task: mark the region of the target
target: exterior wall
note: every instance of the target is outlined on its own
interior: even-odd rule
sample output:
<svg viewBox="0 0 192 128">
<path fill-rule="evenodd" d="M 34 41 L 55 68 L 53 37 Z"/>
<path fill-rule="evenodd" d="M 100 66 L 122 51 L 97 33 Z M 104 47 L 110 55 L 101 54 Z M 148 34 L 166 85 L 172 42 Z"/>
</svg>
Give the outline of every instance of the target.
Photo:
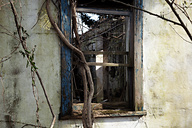
<svg viewBox="0 0 192 128">
<path fill-rule="evenodd" d="M 60 50 L 58 42 L 60 41 L 54 31 L 50 29 L 50 25 L 51 24 L 47 23 L 48 18 L 46 14 L 45 5 L 43 8 L 37 25 L 33 27 L 37 20 L 38 15 L 37 15 L 44 1 L 42 0 L 29 0 L 25 1 L 22 1 L 22 13 L 23 18 L 22 23 L 24 27 L 28 31 L 29 36 L 27 40 L 27 46 L 31 49 L 36 45 L 35 57 L 35 61 L 44 84 L 52 106 L 57 116 L 60 111 L 61 84 L 60 83 Z M 19 51 L 22 50 L 20 45 L 20 49 L 14 54 L 13 53 L 12 58 L 0 65 L 0 69 L 3 80 L 4 86 L 4 95 L 3 90 L 2 82 L 0 82 L 0 94 L 1 92 L 0 101 L 0 128 L 21 128 L 24 124 L 16 123 L 9 123 L 3 121 L 15 121 L 33 124 L 37 123 L 36 122 L 36 105 L 32 90 L 32 83 L 30 71 L 30 67 L 26 68 L 27 61 L 26 58 L 23 58 Z M 42 125 L 48 127 L 51 121 L 51 114 L 47 104 L 38 80 L 36 82 L 38 91 L 39 99 L 39 109 L 40 121 Z M 13 14 L 9 6 L 3 6 L 0 11 L 0 24 L 6 26 L 7 29 L 12 32 L 16 32 Z M 18 45 L 18 41 L 10 36 L 0 33 L 0 58 L 10 53 L 13 48 Z M 17 1 L 16 5 L 18 13 L 18 17 L 20 14 L 19 5 Z M 0 31 L 6 31 L 1 28 L 0 27 Z M 57 15 L 53 13 L 55 17 Z"/>
<path fill-rule="evenodd" d="M 143 29 L 144 37 L 143 43 L 144 49 L 143 48 L 144 54 L 144 108 L 147 112 L 146 122 L 149 128 L 151 127 L 162 128 L 162 127 L 169 128 L 174 127 L 183 128 L 187 128 L 191 127 L 192 123 L 192 99 L 191 101 L 192 94 L 192 90 L 191 75 L 192 69 L 191 65 L 192 59 L 192 54 L 191 52 L 192 48 L 192 44 L 186 42 L 180 38 L 172 28 L 173 27 L 180 35 L 189 40 L 182 28 L 162 20 L 156 18 L 147 14 L 144 14 L 144 31 Z M 152 1 L 154 0 L 148 0 L 144 2 L 144 8 L 150 11 L 154 12 L 158 14 L 162 14 L 171 11 L 166 3 L 162 0 Z M 175 19 L 173 15 L 170 12 L 166 17 L 173 19 Z M 188 23 L 188 27 L 191 28 L 190 24 Z"/>
<path fill-rule="evenodd" d="M 192 61 L 192 44 L 183 41 L 174 31 L 167 22 L 161 20 L 144 13 L 143 45 L 144 61 L 143 67 L 144 77 L 144 81 L 143 85 L 144 89 L 144 108 L 147 112 L 147 116 L 142 118 L 136 117 L 112 118 L 103 118 L 95 119 L 94 127 L 97 128 L 147 128 L 160 128 L 164 127 L 167 128 L 174 127 L 187 128 L 191 127 L 192 109 L 192 92 L 192 79 L 191 77 L 192 69 L 191 65 Z M 36 44 L 35 60 L 49 97 L 52 106 L 56 115 L 58 116 L 60 112 L 61 91 L 60 74 L 60 55 L 59 40 L 54 31 L 50 28 L 50 24 L 47 24 L 46 13 L 41 14 L 37 25 L 33 29 L 32 26 L 37 22 L 37 14 L 41 7 L 44 1 L 42 0 L 28 0 L 23 2 L 23 22 L 22 20 L 23 25 L 30 35 L 27 40 L 27 44 L 31 49 Z M 0 97 L 0 128 L 7 128 L 12 127 L 19 128 L 23 126 L 20 122 L 32 124 L 36 124 L 36 107 L 31 85 L 30 68 L 26 68 L 26 59 L 16 52 L 11 59 L 1 64 L 0 71 L 4 85 L 0 80 L 0 93 L 2 94 Z M 51 114 L 49 110 L 41 88 L 37 80 L 37 86 L 39 97 L 39 105 L 40 109 L 39 112 L 41 125 L 48 127 L 52 119 Z M 10 53 L 12 49 L 17 45 L 17 41 L 9 36 L 0 33 L 0 58 Z M 8 7 L 2 7 L 0 11 L 0 24 L 6 26 L 10 31 L 14 32 L 16 31 L 14 23 L 13 15 Z M 156 1 L 150 0 L 144 0 L 144 8 L 151 11 L 159 14 L 163 11 L 167 11 L 168 7 L 163 0 Z M 78 128 L 82 127 L 81 120 L 71 120 L 59 121 L 57 118 L 55 128 Z M 186 37 L 184 31 L 180 28 L 171 24 L 182 36 Z M 15 121 L 15 123 L 5 122 L 7 121 Z M 173 18 L 169 13 L 168 17 Z M 19 11 L 19 6 L 17 3 L 17 8 Z M 4 31 L 0 28 L 0 32 Z M 53 10 L 55 10 L 53 5 Z"/>
</svg>

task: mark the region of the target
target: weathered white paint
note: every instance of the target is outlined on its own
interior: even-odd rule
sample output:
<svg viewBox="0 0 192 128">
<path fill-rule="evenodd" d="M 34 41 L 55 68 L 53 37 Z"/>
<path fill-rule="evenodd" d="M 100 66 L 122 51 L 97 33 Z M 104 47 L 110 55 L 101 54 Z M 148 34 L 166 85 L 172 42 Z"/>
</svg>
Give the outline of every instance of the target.
<svg viewBox="0 0 192 128">
<path fill-rule="evenodd" d="M 144 108 L 147 112 L 147 116 L 142 118 L 136 117 L 112 118 L 103 118 L 95 119 L 94 127 L 97 128 L 159 128 L 165 127 L 166 128 L 174 127 L 185 128 L 190 128 L 192 124 L 192 92 L 192 65 L 192 44 L 183 41 L 174 31 L 170 26 L 171 24 L 175 29 L 181 35 L 187 39 L 185 32 L 179 27 L 156 18 L 147 14 L 144 14 L 144 38 L 143 42 L 144 62 Z M 48 30 L 43 28 L 41 25 L 46 20 L 40 20 L 36 26 L 31 30 L 37 19 L 37 14 L 44 0 L 29 0 L 27 1 L 22 1 L 23 17 L 22 23 L 30 35 L 27 41 L 29 48 L 33 48 L 34 45 L 37 45 L 35 55 L 35 59 L 47 91 L 52 106 L 56 115 L 58 116 L 60 111 L 60 58 L 59 39 L 52 29 Z M 9 118 L 9 120 L 27 123 L 36 124 L 36 118 L 35 114 L 36 108 L 35 101 L 33 96 L 30 75 L 30 68 L 25 68 L 26 64 L 26 60 L 17 51 L 10 60 L 6 61 L 0 69 L 3 80 L 5 93 L 2 96 L 3 88 L 1 81 L 0 84 L 0 103 L 0 127 L 5 128 L 14 127 L 19 128 L 24 125 L 17 123 L 11 123 L 1 122 Z M 38 93 L 40 98 L 39 103 L 40 110 L 39 112 L 41 125 L 49 127 L 52 118 L 40 86 L 38 81 L 37 83 Z M 8 54 L 17 45 L 17 41 L 9 36 L 0 33 L 0 58 Z M 0 24 L 5 26 L 12 32 L 16 31 L 14 23 L 13 15 L 8 7 L 2 7 L 0 11 Z M 158 14 L 169 11 L 168 7 L 163 0 L 158 0 L 154 2 L 153 0 L 144 0 L 144 8 Z M 71 120 L 59 121 L 57 118 L 55 128 L 81 128 L 82 126 L 81 120 Z M 173 15 L 168 14 L 167 17 L 175 19 Z M 0 29 L 1 33 L 4 29 Z"/>
<path fill-rule="evenodd" d="M 191 74 L 192 70 L 191 65 L 192 58 L 191 57 L 192 44 L 186 42 L 180 38 L 172 28 L 172 27 L 182 36 L 186 39 L 189 40 L 182 28 L 175 25 L 162 20 L 156 18 L 147 14 L 144 14 L 144 38 L 143 42 L 144 46 L 144 108 L 148 114 L 145 121 L 149 127 L 154 127 L 158 128 L 165 127 L 169 128 L 171 127 L 188 128 L 192 125 L 191 121 L 192 117 L 192 104 L 191 95 L 192 97 L 191 89 L 192 83 L 190 82 L 191 78 Z M 153 1 L 151 0 L 149 1 L 145 1 L 144 4 L 145 9 L 154 12 L 158 14 L 166 14 L 166 12 L 170 12 L 169 6 L 165 4 L 164 0 Z M 164 16 L 173 19 L 177 19 L 170 13 Z M 190 29 L 192 27 L 187 24 Z M 180 0 L 176 2 L 181 2 Z"/>
</svg>

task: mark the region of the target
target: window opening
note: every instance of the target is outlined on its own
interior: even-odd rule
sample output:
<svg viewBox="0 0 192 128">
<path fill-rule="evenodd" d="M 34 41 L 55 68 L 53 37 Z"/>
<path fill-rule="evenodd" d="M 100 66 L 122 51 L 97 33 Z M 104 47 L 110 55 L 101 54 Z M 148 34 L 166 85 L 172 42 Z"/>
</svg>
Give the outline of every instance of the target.
<svg viewBox="0 0 192 128">
<path fill-rule="evenodd" d="M 83 52 L 90 67 L 94 83 L 95 92 L 93 99 L 93 103 L 97 103 L 100 105 L 99 109 L 132 109 L 133 107 L 133 66 L 132 61 L 133 50 L 134 49 L 130 50 L 131 42 L 130 43 L 131 29 L 130 31 L 131 20 L 130 16 L 116 15 L 99 14 L 87 13 L 78 13 L 78 28 L 80 36 L 81 44 L 81 49 Z M 83 86 L 81 77 L 80 73 L 76 67 L 78 65 L 73 65 L 74 69 L 73 82 L 73 103 L 83 103 Z"/>
</svg>

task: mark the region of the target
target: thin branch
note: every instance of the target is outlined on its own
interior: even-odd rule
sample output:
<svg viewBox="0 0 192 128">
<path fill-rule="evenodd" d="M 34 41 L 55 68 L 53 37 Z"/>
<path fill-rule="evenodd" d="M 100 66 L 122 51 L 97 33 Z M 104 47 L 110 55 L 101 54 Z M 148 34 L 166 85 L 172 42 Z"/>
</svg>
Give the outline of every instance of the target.
<svg viewBox="0 0 192 128">
<path fill-rule="evenodd" d="M 177 35 L 185 41 L 192 44 L 192 42 L 191 42 L 187 40 L 178 33 L 175 29 L 173 29 L 175 28 L 170 25 L 173 30 L 174 30 Z"/>
<path fill-rule="evenodd" d="M 94 35 L 90 37 L 87 39 L 81 41 L 81 42 L 85 42 L 89 40 L 93 39 L 102 35 L 120 26 L 123 25 L 122 23 L 120 24 L 118 24 L 114 26 L 113 27 L 106 30 L 105 30 L 97 35 Z"/>
<path fill-rule="evenodd" d="M 80 25 L 82 25 L 83 28 L 88 29 L 89 29 L 89 28 L 85 26 L 81 23 L 80 24 L 78 20 L 77 24 Z M 82 31 L 82 33 L 83 33 L 83 32 Z"/>
<path fill-rule="evenodd" d="M 88 103 L 88 115 L 87 115 L 89 126 L 88 124 L 89 127 L 87 128 L 92 128 L 93 122 L 92 118 L 93 120 L 92 116 L 93 118 L 92 111 L 91 104 L 94 92 L 94 86 L 92 78 L 90 69 L 88 65 L 86 65 L 88 64 L 84 65 L 84 67 L 86 71 L 87 75 L 86 73 L 88 79 L 89 87 Z"/>
<path fill-rule="evenodd" d="M 93 0 L 86 3 L 83 3 L 84 6 L 88 6 L 87 5 L 92 3 L 96 1 L 97 0 Z"/>
<path fill-rule="evenodd" d="M 38 125 L 41 126 L 39 116 L 39 112 L 38 114 L 39 110 L 39 105 L 38 100 L 39 102 L 38 90 L 37 90 L 35 82 L 35 71 L 31 71 L 32 83 L 33 94 L 35 99 L 36 105 L 36 116 Z M 36 92 L 35 93 L 35 88 L 36 88 Z"/>
<path fill-rule="evenodd" d="M 122 2 L 117 0 L 109 0 L 111 1 L 122 4 L 128 7 L 138 10 L 142 11 L 149 14 L 157 17 L 161 19 L 172 23 L 176 25 L 181 26 L 181 24 L 177 22 L 164 17 L 154 13 L 148 11 L 140 8 L 127 3 Z"/>
<path fill-rule="evenodd" d="M 10 59 L 12 56 L 10 56 L 8 57 L 5 59 L 4 60 L 4 56 L 1 60 L 0 63 L 2 63 Z"/>
<path fill-rule="evenodd" d="M 19 0 L 20 12 L 20 22 L 19 20 L 21 26 L 22 18 L 23 20 L 22 15 L 22 8 L 21 1 Z"/>
<path fill-rule="evenodd" d="M 37 70 L 36 69 L 36 74 L 42 87 L 43 91 L 45 96 L 50 109 L 51 113 L 53 117 L 55 116 L 53 112 L 52 108 L 47 95 L 44 85 L 40 76 Z"/>
<path fill-rule="evenodd" d="M 175 3 L 173 4 L 185 15 L 192 25 L 192 21 L 187 12 L 185 8 L 180 6 L 181 5 L 179 5 Z"/>
<path fill-rule="evenodd" d="M 2 91 L 3 103 L 5 105 L 4 102 L 5 104 L 4 100 L 5 101 L 4 95 L 5 91 L 4 86 L 3 79 L 0 73 L 0 77 L 2 86 Z M 4 106 L 4 107 L 5 107 L 6 106 Z"/>
<path fill-rule="evenodd" d="M 1 27 L 8 32 L 0 32 L 8 35 L 9 35 L 13 37 L 19 41 L 20 41 L 18 37 L 16 36 L 4 26 L 0 24 L 0 28 Z"/>
<path fill-rule="evenodd" d="M 72 16 L 73 28 L 76 38 L 76 45 L 79 49 L 80 47 L 80 38 L 78 32 L 77 23 L 76 16 L 77 18 L 76 13 L 76 3 L 71 0 L 72 10 Z"/>
<path fill-rule="evenodd" d="M 20 41 L 19 40 L 15 35 L 5 32 L 0 32 L 1 33 L 6 34 L 15 38 L 15 39 L 19 41 L 18 45 L 11 51 L 12 52 L 7 55 L 1 58 L 0 59 L 1 60 L 0 63 L 2 63 L 8 60 L 12 57 L 12 53 L 13 55 L 18 49 L 20 45 Z"/>
<path fill-rule="evenodd" d="M 56 8 L 57 9 L 59 9 L 56 3 L 57 2 L 59 1 L 53 2 L 55 1 L 51 0 L 54 5 Z"/>
<path fill-rule="evenodd" d="M 9 36 L 11 36 L 17 40 L 19 41 L 19 37 L 18 39 L 15 35 L 5 32 L 0 32 L 0 33 L 5 34 Z"/>
<path fill-rule="evenodd" d="M 170 0 L 165 0 L 170 7 L 173 12 L 179 21 L 181 25 L 181 26 L 185 31 L 192 42 L 192 36 L 189 30 L 188 29 L 179 15 L 176 11 L 173 6 L 169 1 Z"/>
<path fill-rule="evenodd" d="M 6 122 L 11 123 L 23 124 L 25 126 L 22 126 L 22 128 L 26 126 L 32 126 L 36 128 L 36 127 L 41 128 L 48 128 L 46 127 L 40 126 L 28 123 L 25 123 L 17 121 L 13 121 L 9 120 L 11 121 L 0 120 L 0 122 L 4 123 L 8 123 Z"/>
<path fill-rule="evenodd" d="M 174 4 L 174 1 L 176 0 L 172 0 L 171 4 Z"/>
<path fill-rule="evenodd" d="M 25 39 L 23 40 L 21 33 L 21 27 L 18 23 L 18 19 L 16 10 L 12 2 L 10 1 L 11 8 L 14 16 L 16 26 L 20 41 L 24 50 L 27 56 L 27 52 L 25 51 L 28 51 L 26 44 Z M 53 112 L 53 110 L 50 103 L 46 92 L 42 81 L 40 76 L 37 70 L 35 68 L 35 72 L 40 82 L 40 84 L 43 90 L 43 92 L 47 101 L 49 108 L 53 117 L 53 120 L 51 124 L 50 128 L 54 128 L 53 127 L 55 123 L 56 117 Z M 27 58 L 30 63 L 32 67 L 33 65 L 30 60 L 28 55 Z"/>
<path fill-rule="evenodd" d="M 87 106 L 88 99 L 87 98 L 88 94 L 87 93 L 88 89 L 87 84 L 87 78 L 82 76 L 86 76 L 85 69 L 82 67 L 80 67 L 80 70 L 82 77 L 84 88 L 84 104 L 82 112 L 82 120 L 84 128 L 88 127 L 87 126 L 87 122 L 88 124 L 87 120 L 88 104 Z"/>
</svg>

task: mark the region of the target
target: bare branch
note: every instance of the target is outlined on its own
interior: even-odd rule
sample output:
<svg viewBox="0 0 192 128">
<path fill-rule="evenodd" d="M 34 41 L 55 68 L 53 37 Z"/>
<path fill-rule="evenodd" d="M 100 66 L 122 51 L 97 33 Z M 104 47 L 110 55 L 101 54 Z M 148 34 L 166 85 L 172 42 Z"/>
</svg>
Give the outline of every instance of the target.
<svg viewBox="0 0 192 128">
<path fill-rule="evenodd" d="M 14 38 L 19 41 L 18 37 L 15 36 L 15 35 L 5 32 L 0 32 L 0 33 L 8 35 L 13 37 Z"/>
<path fill-rule="evenodd" d="M 171 4 L 174 4 L 174 1 L 176 0 L 172 0 Z"/>
<path fill-rule="evenodd" d="M 88 121 L 88 125 L 89 127 L 87 128 L 92 128 L 93 123 L 92 116 L 93 118 L 92 111 L 91 104 L 94 92 L 94 86 L 92 78 L 90 69 L 88 65 L 86 65 L 88 64 L 84 65 L 84 67 L 86 71 L 87 75 L 86 73 L 87 76 L 90 89 L 89 88 L 88 102 L 88 116 L 87 114 Z"/>
<path fill-rule="evenodd" d="M 192 44 L 192 42 L 191 42 L 187 40 L 178 33 L 174 28 L 174 26 L 173 28 L 170 24 L 171 27 L 179 37 L 180 37 L 185 41 Z"/>
<path fill-rule="evenodd" d="M 187 12 L 185 8 L 180 6 L 181 5 L 179 5 L 175 3 L 173 4 L 185 15 L 192 25 L 192 21 Z"/>
<path fill-rule="evenodd" d="M 176 25 L 181 26 L 181 24 L 177 22 L 164 17 L 154 13 L 148 11 L 134 6 L 120 1 L 116 0 L 111 0 L 111 1 L 122 4 L 128 7 L 138 10 L 142 11 L 149 14 L 157 17 L 161 19 L 172 23 Z"/>
<path fill-rule="evenodd" d="M 14 17 L 17 30 L 17 32 L 19 36 L 20 41 L 25 52 L 27 54 L 26 50 L 27 52 L 28 50 L 26 44 L 25 39 L 23 40 L 21 33 L 21 27 L 18 23 L 18 19 L 16 10 L 12 2 L 10 2 L 11 7 Z M 46 91 L 41 78 L 37 70 L 35 68 L 35 72 L 40 82 L 40 84 L 42 88 L 46 99 L 50 110 L 53 117 L 53 121 L 52 122 L 50 128 L 53 128 L 54 124 L 55 124 L 56 116 L 54 115 L 53 110 L 49 101 Z M 27 57 L 28 61 L 30 62 L 31 66 L 33 66 L 32 62 L 30 60 L 28 55 Z"/>
<path fill-rule="evenodd" d="M 0 73 L 0 77 L 2 86 L 2 91 L 3 103 L 3 105 L 5 100 L 4 97 L 4 92 L 5 94 L 4 86 L 3 79 Z M 5 106 L 4 105 L 4 107 L 5 107 Z"/>
<path fill-rule="evenodd" d="M 20 45 L 20 42 L 18 38 L 13 34 L 11 34 L 8 30 L 8 34 L 7 32 L 0 32 L 1 33 L 6 34 L 13 37 L 17 40 L 19 41 L 18 45 L 11 51 L 12 52 L 7 55 L 1 58 L 0 59 L 0 63 L 2 63 L 6 61 L 12 57 L 12 53 L 13 55 L 18 49 Z M 0 24 L 0 26 L 1 26 L 1 25 Z"/>
<path fill-rule="evenodd" d="M 83 80 L 84 90 L 84 104 L 82 114 L 82 120 L 84 128 L 88 127 L 87 126 L 87 122 L 88 124 L 87 119 L 87 113 L 88 107 L 87 103 L 88 99 L 87 100 L 88 93 L 87 95 L 88 90 L 87 83 L 87 79 L 88 78 L 84 77 L 81 79 Z M 82 76 L 86 76 L 85 69 L 82 67 L 80 67 L 81 74 Z"/>
<path fill-rule="evenodd" d="M 38 125 L 41 126 L 39 118 L 39 112 L 38 114 L 39 110 L 39 105 L 38 100 L 39 102 L 38 90 L 37 90 L 35 82 L 35 71 L 31 70 L 32 84 L 33 94 L 35 99 L 36 105 L 36 116 Z M 36 88 L 36 92 L 35 93 L 35 88 Z"/>
<path fill-rule="evenodd" d="M 19 0 L 20 12 L 20 22 L 19 20 L 20 26 L 23 18 L 22 17 L 22 5 L 20 0 Z"/>
<path fill-rule="evenodd" d="M 78 32 L 77 23 L 76 16 L 77 18 L 76 13 L 76 3 L 71 0 L 72 10 L 72 16 L 73 28 L 76 38 L 76 45 L 79 49 L 80 47 L 80 38 Z"/>
<path fill-rule="evenodd" d="M 176 11 L 173 6 L 169 1 L 170 0 L 165 0 L 170 7 L 173 12 L 179 21 L 181 25 L 181 26 L 185 31 L 192 42 L 192 36 L 189 30 L 188 29 L 179 15 Z"/>
<path fill-rule="evenodd" d="M 17 121 L 13 121 L 9 120 L 10 121 L 0 120 L 0 122 L 5 122 L 5 123 L 9 122 L 8 123 L 10 122 L 13 123 L 21 124 L 25 125 L 21 127 L 24 128 L 26 126 L 32 126 L 36 128 L 36 127 L 41 128 L 48 128 L 46 127 L 40 126 L 28 123 L 25 123 Z"/>
</svg>

